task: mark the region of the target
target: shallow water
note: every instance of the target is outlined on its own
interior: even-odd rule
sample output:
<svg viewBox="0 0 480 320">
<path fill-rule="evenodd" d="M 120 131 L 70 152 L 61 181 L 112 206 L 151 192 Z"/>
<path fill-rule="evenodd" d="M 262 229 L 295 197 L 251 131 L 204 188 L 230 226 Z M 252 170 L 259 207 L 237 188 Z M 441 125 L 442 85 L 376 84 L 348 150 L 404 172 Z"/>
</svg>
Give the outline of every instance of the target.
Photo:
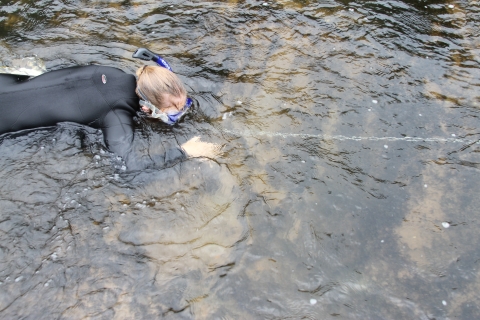
<svg viewBox="0 0 480 320">
<path fill-rule="evenodd" d="M 4 61 L 34 54 L 44 60 L 49 70 L 90 63 L 114 66 L 133 73 L 142 63 L 131 58 L 132 51 L 143 46 L 162 54 L 186 83 L 198 106 L 183 122 L 172 130 L 157 124 L 139 122 L 136 134 L 136 153 L 148 155 L 160 141 L 175 139 L 181 143 L 198 134 L 203 140 L 224 145 L 224 153 L 218 160 L 192 159 L 170 168 L 130 172 L 103 148 L 101 133 L 71 124 L 17 135 L 4 135 L 0 147 L 1 208 L 0 219 L 0 311 L 2 318 L 135 319 L 165 318 L 206 319 L 226 318 L 243 319 L 401 319 L 470 319 L 479 318 L 478 219 L 479 153 L 480 1 L 288 1 L 266 2 L 51 1 L 2 1 L 0 9 L 0 52 Z"/>
</svg>

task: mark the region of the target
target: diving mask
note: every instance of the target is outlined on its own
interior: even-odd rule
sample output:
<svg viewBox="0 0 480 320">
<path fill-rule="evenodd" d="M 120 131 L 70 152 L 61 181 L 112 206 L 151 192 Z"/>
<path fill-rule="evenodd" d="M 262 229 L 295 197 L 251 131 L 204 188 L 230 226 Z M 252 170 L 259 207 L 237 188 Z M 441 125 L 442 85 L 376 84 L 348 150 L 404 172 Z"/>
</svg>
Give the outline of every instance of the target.
<svg viewBox="0 0 480 320">
<path fill-rule="evenodd" d="M 152 112 L 149 116 L 154 118 L 159 119 L 165 123 L 171 125 L 175 124 L 178 121 L 185 115 L 193 104 L 193 100 L 189 98 L 186 99 L 186 102 L 183 108 L 177 112 L 171 113 L 164 112 L 159 109 L 152 104 L 141 91 L 137 87 L 137 91 L 142 98 L 139 103 L 143 106 L 147 107 Z"/>
</svg>

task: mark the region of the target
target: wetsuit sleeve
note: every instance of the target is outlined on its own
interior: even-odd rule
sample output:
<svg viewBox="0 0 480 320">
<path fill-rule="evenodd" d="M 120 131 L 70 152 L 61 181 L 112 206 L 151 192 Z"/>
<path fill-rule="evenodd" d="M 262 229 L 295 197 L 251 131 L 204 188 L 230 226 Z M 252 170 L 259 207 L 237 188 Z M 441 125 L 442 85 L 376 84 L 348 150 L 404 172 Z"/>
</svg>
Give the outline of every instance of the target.
<svg viewBox="0 0 480 320">
<path fill-rule="evenodd" d="M 0 74 L 0 94 L 2 91 L 2 89 L 7 88 L 7 86 L 15 85 L 16 84 L 29 78 L 28 76 L 23 76 L 8 74 Z"/>
<path fill-rule="evenodd" d="M 140 171 L 153 168 L 162 169 L 173 166 L 187 159 L 188 157 L 181 147 L 174 141 L 167 141 L 166 139 L 153 143 L 144 139 L 141 139 L 132 144 L 132 148 L 124 158 L 127 170 L 128 171 Z"/>
<path fill-rule="evenodd" d="M 128 110 L 120 108 L 113 108 L 105 117 L 104 124 L 101 128 L 103 133 L 106 146 L 110 151 L 124 158 L 128 153 L 130 151 L 133 139 L 133 128 L 134 124 L 132 114 Z"/>
</svg>

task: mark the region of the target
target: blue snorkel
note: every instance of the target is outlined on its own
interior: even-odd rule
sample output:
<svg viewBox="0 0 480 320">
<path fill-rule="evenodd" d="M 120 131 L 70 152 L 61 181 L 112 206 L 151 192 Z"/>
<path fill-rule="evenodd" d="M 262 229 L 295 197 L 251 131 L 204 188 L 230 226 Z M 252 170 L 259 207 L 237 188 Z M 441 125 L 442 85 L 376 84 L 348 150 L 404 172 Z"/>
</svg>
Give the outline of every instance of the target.
<svg viewBox="0 0 480 320">
<path fill-rule="evenodd" d="M 184 107 L 176 113 L 167 113 L 163 112 L 152 104 L 140 90 L 141 89 L 137 89 L 137 90 L 141 97 L 140 101 L 140 105 L 147 107 L 152 112 L 150 115 L 151 117 L 159 119 L 168 124 L 173 125 L 185 115 L 193 104 L 193 100 L 187 97 Z M 172 68 L 170 66 L 160 55 L 156 54 L 145 48 L 139 48 L 133 53 L 133 58 L 140 59 L 146 61 L 152 61 L 156 62 L 158 66 L 165 68 L 170 71 L 173 72 Z"/>
<path fill-rule="evenodd" d="M 170 66 L 160 55 L 156 54 L 145 48 L 139 48 L 134 52 L 133 57 L 134 58 L 140 59 L 146 61 L 152 61 L 156 62 L 159 66 L 163 67 L 173 72 L 172 68 Z"/>
</svg>

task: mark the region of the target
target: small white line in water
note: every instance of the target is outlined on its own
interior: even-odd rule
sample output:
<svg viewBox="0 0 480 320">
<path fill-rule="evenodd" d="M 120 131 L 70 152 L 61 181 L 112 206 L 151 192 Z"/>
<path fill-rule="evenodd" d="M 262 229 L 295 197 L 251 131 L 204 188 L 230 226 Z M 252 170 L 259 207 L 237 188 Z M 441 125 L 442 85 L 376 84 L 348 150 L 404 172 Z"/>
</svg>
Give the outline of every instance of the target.
<svg viewBox="0 0 480 320">
<path fill-rule="evenodd" d="M 238 131 L 226 129 L 222 129 L 224 133 L 240 136 L 248 136 L 252 137 L 259 136 L 278 137 L 287 138 L 291 137 L 296 138 L 314 138 L 326 140 L 336 140 L 343 141 L 347 140 L 356 141 L 389 141 L 396 142 L 394 141 L 417 142 L 430 142 L 451 143 L 474 144 L 480 144 L 480 140 L 476 139 L 476 140 L 453 138 L 449 138 L 429 137 L 425 138 L 419 137 L 377 137 L 373 136 L 369 137 L 365 136 L 351 136 L 335 135 L 313 134 L 307 134 L 285 133 L 278 132 L 258 131 L 251 131 L 247 130 L 243 131 Z"/>
</svg>

